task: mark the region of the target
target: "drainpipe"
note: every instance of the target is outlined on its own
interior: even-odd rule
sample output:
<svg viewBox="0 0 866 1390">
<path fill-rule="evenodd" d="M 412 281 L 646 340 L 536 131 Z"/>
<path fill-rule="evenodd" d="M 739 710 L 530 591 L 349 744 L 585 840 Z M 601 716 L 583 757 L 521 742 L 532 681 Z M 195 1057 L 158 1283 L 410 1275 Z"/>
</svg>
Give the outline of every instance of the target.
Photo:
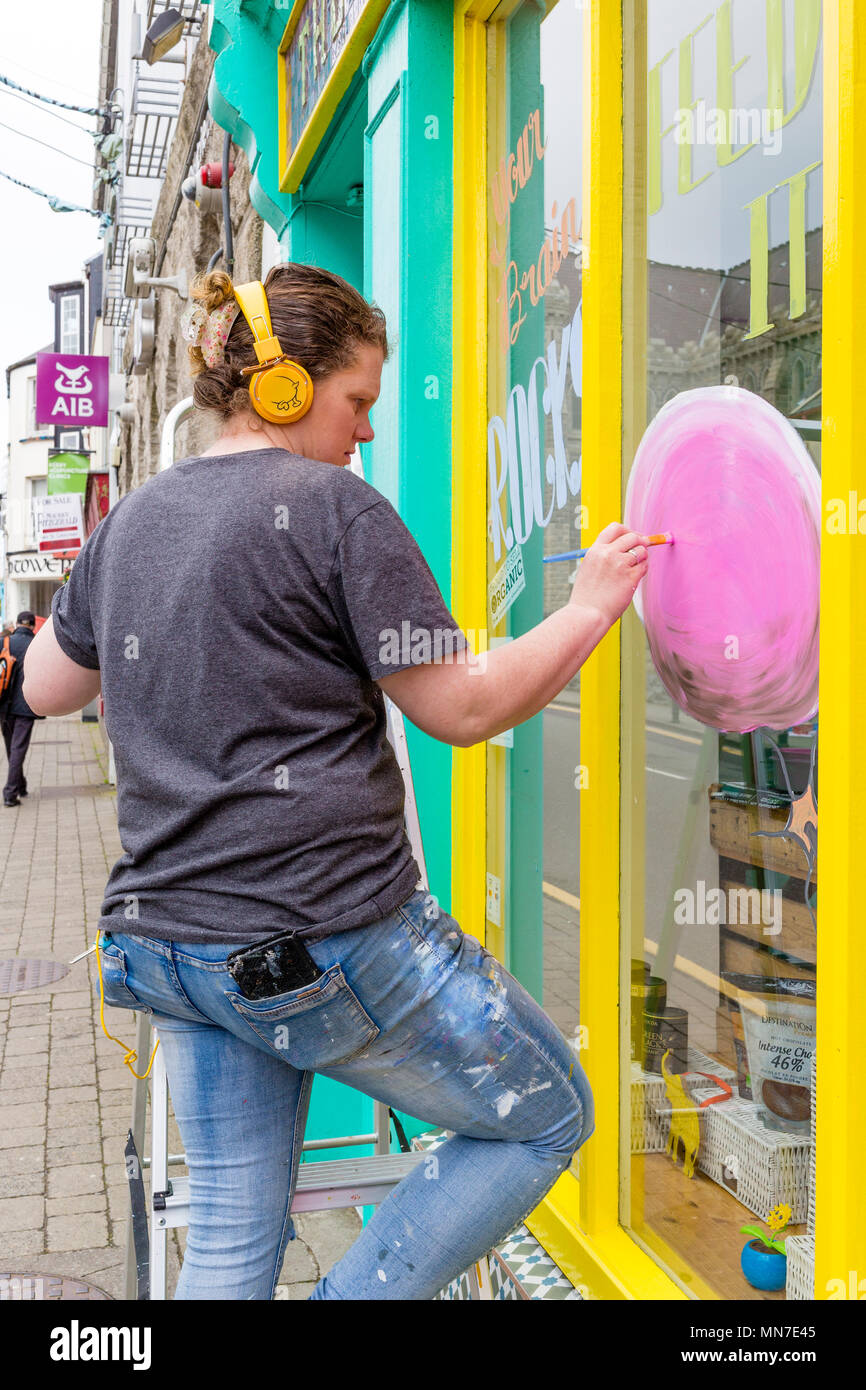
<svg viewBox="0 0 866 1390">
<path fill-rule="evenodd" d="M 194 400 L 192 396 L 188 396 L 177 403 L 169 412 L 162 427 L 159 466 L 160 471 L 169 467 L 175 462 L 175 443 L 177 430 L 188 417 L 194 408 Z"/>
</svg>

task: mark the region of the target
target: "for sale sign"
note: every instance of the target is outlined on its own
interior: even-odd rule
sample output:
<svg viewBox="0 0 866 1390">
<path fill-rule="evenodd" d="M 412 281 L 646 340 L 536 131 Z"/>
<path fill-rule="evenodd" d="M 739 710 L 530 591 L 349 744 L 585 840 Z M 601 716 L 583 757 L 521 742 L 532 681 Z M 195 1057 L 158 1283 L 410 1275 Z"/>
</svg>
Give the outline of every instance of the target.
<svg viewBox="0 0 866 1390">
<path fill-rule="evenodd" d="M 37 537 L 37 548 L 39 552 L 63 552 L 79 550 L 84 544 L 82 494 L 68 493 L 34 499 L 35 526 Z"/>
<path fill-rule="evenodd" d="M 36 413 L 38 425 L 83 426 L 108 426 L 109 360 L 107 356 L 46 353 L 39 353 L 36 359 L 37 369 Z"/>
</svg>

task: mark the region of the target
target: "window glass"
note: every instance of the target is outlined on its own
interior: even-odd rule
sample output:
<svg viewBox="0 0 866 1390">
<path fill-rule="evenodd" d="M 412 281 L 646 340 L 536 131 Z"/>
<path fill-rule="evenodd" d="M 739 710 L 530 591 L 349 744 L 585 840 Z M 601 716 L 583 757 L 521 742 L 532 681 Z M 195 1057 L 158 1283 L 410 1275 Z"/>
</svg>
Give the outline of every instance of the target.
<svg viewBox="0 0 866 1390">
<path fill-rule="evenodd" d="M 38 499 L 46 497 L 47 493 L 47 477 L 33 478 L 28 480 L 29 505 L 28 510 L 28 543 L 35 544 L 36 538 L 35 510 L 34 505 Z"/>
<path fill-rule="evenodd" d="M 38 432 L 36 421 L 36 378 L 33 376 L 27 378 L 26 389 L 26 422 L 25 433 L 33 435 Z"/>
<path fill-rule="evenodd" d="M 623 749 L 636 750 L 623 765 L 621 891 L 630 1037 L 623 1072 L 628 1087 L 623 1221 L 686 1290 L 727 1299 L 785 1298 L 750 1285 L 741 1269 L 744 1224 L 762 1227 L 781 1206 L 791 1212 L 786 1235 L 803 1236 L 809 1213 L 816 963 L 817 743 L 817 551 L 821 525 L 822 117 L 821 0 L 727 1 L 703 13 L 676 0 L 624 4 L 626 110 L 624 316 L 627 334 L 623 463 L 630 504 L 651 515 L 654 497 L 666 498 L 670 513 L 651 529 L 675 531 L 673 548 L 650 552 L 650 567 L 668 565 L 623 626 Z M 689 544 L 704 558 L 702 584 L 688 588 Z M 803 614 L 813 626 L 799 647 L 790 637 Z M 767 1249 L 756 1236 L 750 1260 Z"/>
<path fill-rule="evenodd" d="M 583 16 L 579 5 L 526 3 L 499 7 L 488 29 L 488 426 L 487 439 L 488 557 L 488 628 L 491 647 L 523 634 L 569 600 L 576 560 L 555 558 L 580 547 L 581 411 L 581 274 L 580 270 Z M 579 818 L 579 681 L 576 677 L 541 715 L 488 742 L 487 935 L 491 948 L 541 1003 L 566 1036 L 578 1043 Z"/>
<path fill-rule="evenodd" d="M 78 295 L 66 295 L 61 298 L 60 351 L 64 353 L 78 353 L 80 349 L 80 336 L 79 319 L 80 301 Z"/>
</svg>

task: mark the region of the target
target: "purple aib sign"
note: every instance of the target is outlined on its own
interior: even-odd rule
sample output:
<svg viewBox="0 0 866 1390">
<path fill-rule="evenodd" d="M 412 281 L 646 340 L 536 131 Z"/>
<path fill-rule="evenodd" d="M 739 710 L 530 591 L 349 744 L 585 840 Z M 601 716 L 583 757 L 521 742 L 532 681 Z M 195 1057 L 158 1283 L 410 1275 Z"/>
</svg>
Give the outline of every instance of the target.
<svg viewBox="0 0 866 1390">
<path fill-rule="evenodd" d="M 56 426 L 108 426 L 109 360 L 107 356 L 90 356 L 70 354 L 40 353 L 36 358 L 37 370 L 36 414 L 37 424 Z"/>
</svg>

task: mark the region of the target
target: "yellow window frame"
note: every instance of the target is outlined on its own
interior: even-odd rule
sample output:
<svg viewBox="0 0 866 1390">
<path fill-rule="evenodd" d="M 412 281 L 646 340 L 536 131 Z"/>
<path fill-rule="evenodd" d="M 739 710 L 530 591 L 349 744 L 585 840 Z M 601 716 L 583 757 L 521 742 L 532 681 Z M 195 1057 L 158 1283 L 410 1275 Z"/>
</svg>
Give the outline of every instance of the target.
<svg viewBox="0 0 866 1390">
<path fill-rule="evenodd" d="M 634 873 L 620 881 L 622 783 L 631 781 L 640 747 L 609 713 L 621 709 L 621 644 L 636 641 L 628 623 L 608 636 L 581 670 L 581 760 L 591 771 L 581 816 L 580 1018 L 589 1042 L 581 1057 L 596 1100 L 596 1131 L 580 1154 L 580 1178 L 565 1172 L 526 1223 L 576 1286 L 590 1297 L 649 1300 L 687 1297 L 620 1223 L 621 1194 L 629 1178 L 621 1137 L 627 1114 L 620 1070 L 628 1021 L 620 1018 L 629 952 L 622 949 L 621 929 L 635 932 Z M 866 707 L 866 625 L 858 621 L 858 600 L 866 590 L 866 549 L 847 536 L 824 536 L 821 573 L 822 799 L 822 886 L 818 910 L 818 1088 L 816 1211 L 815 1297 L 826 1298 L 833 1279 L 847 1279 L 866 1245 L 866 1192 L 858 1170 L 866 1149 L 866 1108 L 851 1093 L 849 1067 L 858 1050 L 866 965 L 866 917 L 860 904 L 856 871 L 866 827 L 866 745 L 857 737 L 856 714 Z M 608 0 L 587 0 L 584 32 L 583 501 L 593 519 L 622 515 L 623 372 L 610 369 L 623 361 L 623 290 L 636 291 L 635 243 L 624 244 L 623 64 L 623 6 Z M 495 0 L 460 0 L 455 6 L 454 51 L 454 347 L 452 522 L 452 602 L 457 621 L 480 632 L 486 625 L 486 488 L 478 485 L 479 460 L 486 456 L 486 72 L 487 28 L 497 8 Z M 822 458 L 824 496 L 844 497 L 859 486 L 866 497 L 866 459 L 855 449 L 856 409 L 866 371 L 866 282 L 856 262 L 866 210 L 856 190 L 866 188 L 866 48 L 857 38 L 854 0 L 824 0 L 824 431 Z M 452 907 L 465 929 L 485 940 L 485 745 L 454 750 Z M 714 1292 L 691 1273 L 691 1293 L 712 1300 Z M 632 0 L 630 14 L 642 14 L 645 0 Z M 641 848 L 626 842 L 629 859 Z"/>
<path fill-rule="evenodd" d="M 277 60 L 278 102 L 278 174 L 280 192 L 296 193 L 342 98 L 345 94 L 388 7 L 390 0 L 368 0 L 355 25 L 340 56 L 325 83 L 295 148 L 290 150 L 288 139 L 290 123 L 289 100 L 285 55 L 292 41 L 307 0 L 295 0 L 280 41 Z"/>
</svg>

